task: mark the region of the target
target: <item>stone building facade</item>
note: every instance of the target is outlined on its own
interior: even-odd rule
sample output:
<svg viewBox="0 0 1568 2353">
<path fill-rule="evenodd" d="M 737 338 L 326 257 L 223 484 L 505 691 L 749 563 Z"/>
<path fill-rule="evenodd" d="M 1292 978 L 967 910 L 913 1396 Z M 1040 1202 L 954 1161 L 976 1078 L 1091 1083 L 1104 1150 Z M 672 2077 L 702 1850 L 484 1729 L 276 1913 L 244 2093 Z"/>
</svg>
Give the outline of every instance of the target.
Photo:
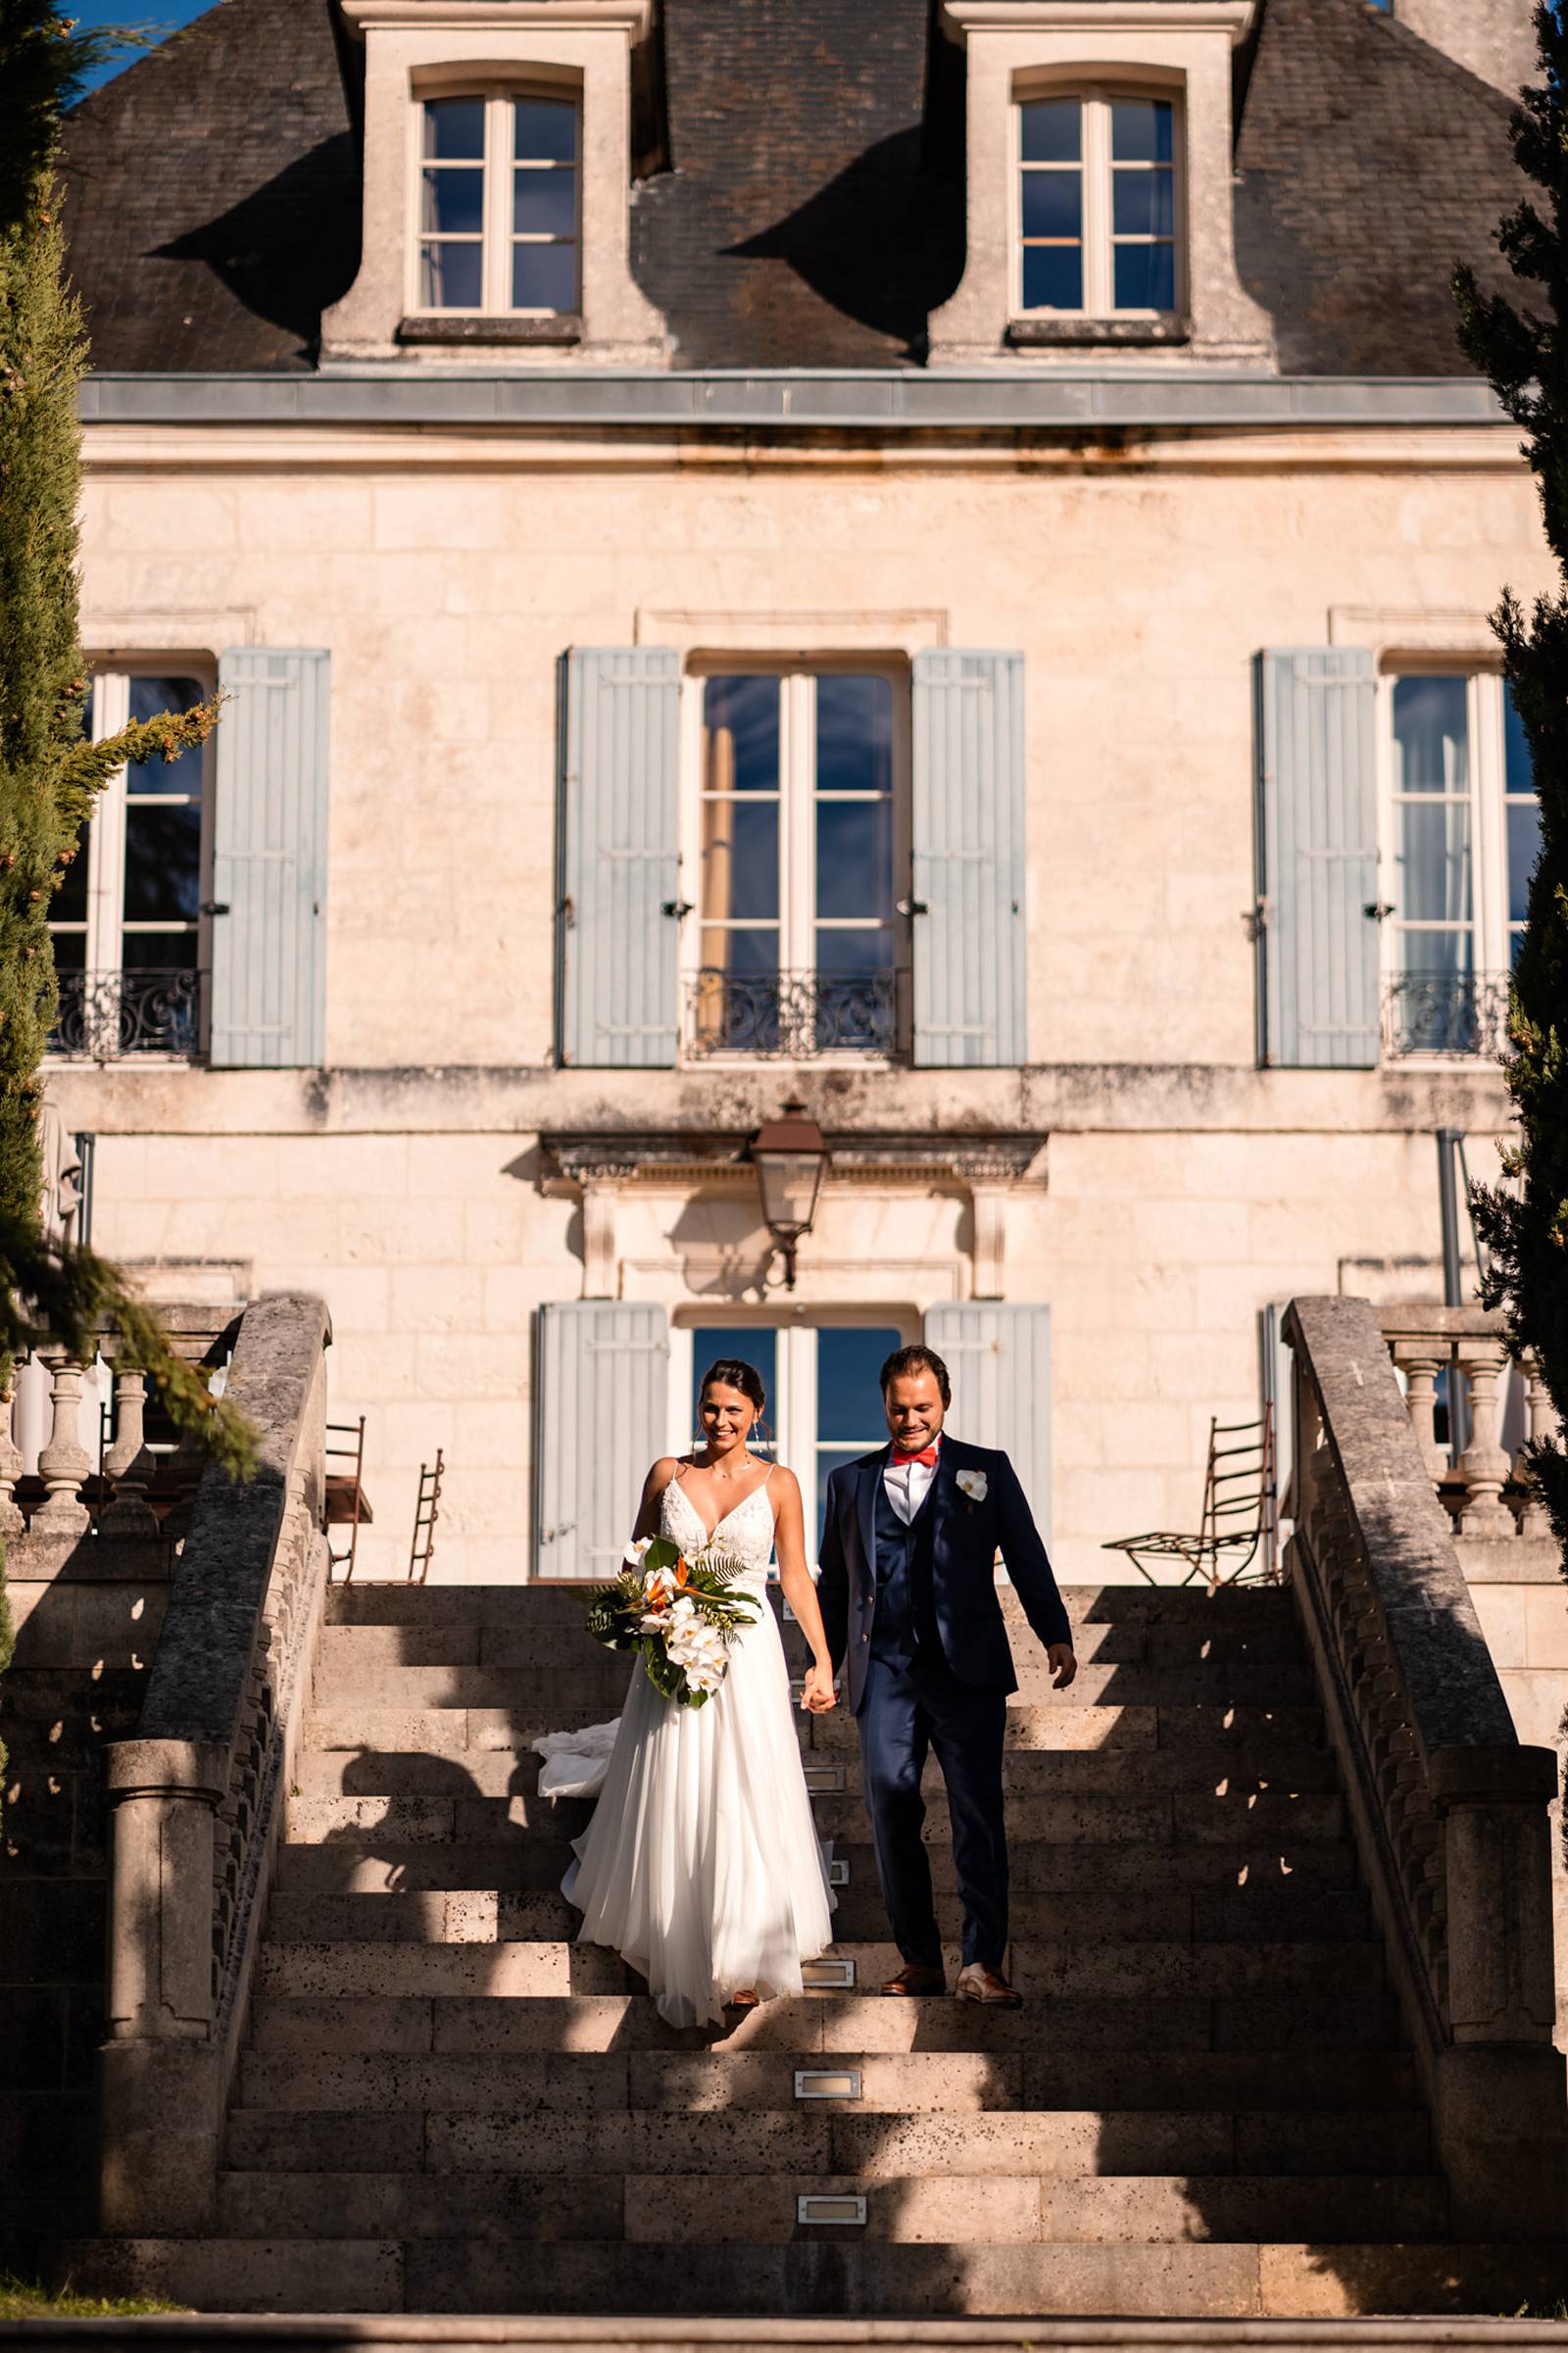
<svg viewBox="0 0 1568 2353">
<path fill-rule="evenodd" d="M 1507 1111 L 1491 1051 L 1534 820 L 1486 617 L 1506 582 L 1527 596 L 1550 578 L 1531 476 L 1454 341 L 1446 277 L 1514 198 L 1504 94 L 1474 69 L 1517 54 L 1521 0 L 1431 21 L 1341 0 L 229 0 L 76 111 L 67 160 L 74 265 L 95 342 L 85 405 L 84 622 L 100 718 L 219 683 L 234 698 L 210 760 L 116 784 L 60 916 L 66 1009 L 49 1087 L 67 1127 L 94 1135 L 94 1237 L 169 1297 L 318 1289 L 331 1303 L 333 1418 L 368 1420 L 362 1571 L 401 1573 L 421 1461 L 447 1460 L 436 1574 L 476 1581 L 591 1573 L 615 1546 L 644 1458 L 689 1433 L 693 1369 L 723 1344 L 764 1365 L 781 1447 L 807 1481 L 877 1437 L 873 1369 L 891 1341 L 930 1330 L 956 1362 L 956 1428 L 1014 1446 L 1065 1578 L 1098 1579 L 1107 1538 L 1194 1518 L 1211 1416 L 1256 1417 L 1278 1379 L 1272 1312 L 1297 1292 L 1442 1297 L 1435 1131 L 1457 1127 L 1485 1176 Z M 792 1290 L 762 1219 L 748 1139 L 792 1101 L 819 1124 L 833 1155 Z"/>
</svg>

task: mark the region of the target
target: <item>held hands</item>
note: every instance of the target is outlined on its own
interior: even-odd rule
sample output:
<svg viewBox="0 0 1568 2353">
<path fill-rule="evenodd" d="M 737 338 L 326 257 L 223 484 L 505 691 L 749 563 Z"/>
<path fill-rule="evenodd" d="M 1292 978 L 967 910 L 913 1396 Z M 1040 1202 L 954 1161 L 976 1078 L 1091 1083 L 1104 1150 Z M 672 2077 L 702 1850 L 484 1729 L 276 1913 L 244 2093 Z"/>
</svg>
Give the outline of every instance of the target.
<svg viewBox="0 0 1568 2353">
<path fill-rule="evenodd" d="M 831 1667 L 814 1663 L 807 1672 L 801 1701 L 802 1709 L 814 1714 L 830 1711 L 837 1703 Z"/>
<path fill-rule="evenodd" d="M 1053 1673 L 1054 1689 L 1064 1690 L 1074 1681 L 1078 1670 L 1078 1663 L 1070 1643 L 1053 1643 L 1048 1646 L 1047 1652 L 1048 1662 Z"/>
</svg>

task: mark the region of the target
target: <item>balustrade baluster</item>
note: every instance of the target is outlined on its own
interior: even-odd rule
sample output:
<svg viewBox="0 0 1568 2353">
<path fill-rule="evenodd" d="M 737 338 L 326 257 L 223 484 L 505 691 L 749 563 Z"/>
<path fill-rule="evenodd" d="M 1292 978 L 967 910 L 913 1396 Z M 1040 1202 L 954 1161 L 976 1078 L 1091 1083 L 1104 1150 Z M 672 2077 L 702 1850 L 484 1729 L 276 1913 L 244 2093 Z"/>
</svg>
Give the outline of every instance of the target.
<svg viewBox="0 0 1568 2353">
<path fill-rule="evenodd" d="M 79 1441 L 79 1408 L 83 1367 L 59 1350 L 39 1350 L 40 1358 L 50 1368 L 52 1422 L 50 1441 L 40 1451 L 37 1470 L 47 1489 L 46 1499 L 32 1518 L 32 1534 L 69 1538 L 86 1534 L 91 1518 L 79 1493 L 92 1468 L 91 1458 Z"/>
<path fill-rule="evenodd" d="M 1531 1446 L 1548 1443 L 1557 1434 L 1557 1420 L 1544 1380 L 1534 1356 L 1526 1356 L 1521 1364 L 1525 1382 L 1529 1426 L 1528 1435 Z M 1514 1473 L 1526 1490 L 1519 1527 L 1521 1538 L 1551 1538 L 1552 1532 L 1549 1518 L 1542 1499 L 1539 1485 L 1529 1467 L 1524 1447 L 1514 1464 Z"/>
<path fill-rule="evenodd" d="M 1458 1360 L 1468 1375 L 1472 1437 L 1456 1467 L 1466 1489 L 1457 1523 L 1461 1536 L 1505 1539 L 1517 1534 L 1514 1516 L 1500 1498 L 1512 1465 L 1500 1443 L 1501 1382 L 1508 1361 L 1505 1346 L 1499 1339 L 1461 1340 L 1457 1348 Z"/>
<path fill-rule="evenodd" d="M 20 1359 L 13 1367 L 0 1393 L 0 1537 L 21 1535 L 25 1529 L 24 1517 L 15 1498 L 15 1491 L 24 1469 L 23 1457 L 14 1438 L 14 1410 Z"/>
<path fill-rule="evenodd" d="M 155 1470 L 155 1460 L 145 1441 L 146 1377 L 142 1369 L 117 1362 L 114 1375 L 116 1407 L 115 1440 L 105 1458 L 104 1470 L 114 1493 L 100 1519 L 100 1533 L 107 1538 L 141 1540 L 158 1538 L 159 1520 L 146 1498 L 146 1490 Z"/>
<path fill-rule="evenodd" d="M 1436 1439 L 1437 1381 L 1440 1374 L 1450 1362 L 1450 1350 L 1446 1343 L 1421 1341 L 1399 1341 L 1392 1348 L 1395 1361 L 1407 1377 L 1405 1399 L 1420 1455 L 1436 1486 L 1441 1484 L 1449 1468 L 1447 1450 Z"/>
</svg>

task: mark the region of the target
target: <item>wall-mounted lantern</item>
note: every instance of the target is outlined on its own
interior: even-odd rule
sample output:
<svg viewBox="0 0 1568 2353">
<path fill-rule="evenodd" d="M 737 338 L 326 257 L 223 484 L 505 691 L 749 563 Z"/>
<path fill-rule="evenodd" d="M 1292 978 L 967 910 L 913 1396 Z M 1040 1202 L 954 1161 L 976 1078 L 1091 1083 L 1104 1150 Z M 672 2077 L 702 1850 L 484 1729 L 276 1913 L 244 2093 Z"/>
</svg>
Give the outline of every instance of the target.
<svg viewBox="0 0 1568 2353">
<path fill-rule="evenodd" d="M 813 1225 L 822 1180 L 831 1155 L 819 1126 L 807 1115 L 804 1104 L 794 1102 L 785 1104 L 782 1116 L 765 1123 L 752 1139 L 748 1152 L 757 1170 L 762 1216 L 784 1260 L 784 1285 L 789 1291 L 795 1288 L 797 1246 Z"/>
</svg>

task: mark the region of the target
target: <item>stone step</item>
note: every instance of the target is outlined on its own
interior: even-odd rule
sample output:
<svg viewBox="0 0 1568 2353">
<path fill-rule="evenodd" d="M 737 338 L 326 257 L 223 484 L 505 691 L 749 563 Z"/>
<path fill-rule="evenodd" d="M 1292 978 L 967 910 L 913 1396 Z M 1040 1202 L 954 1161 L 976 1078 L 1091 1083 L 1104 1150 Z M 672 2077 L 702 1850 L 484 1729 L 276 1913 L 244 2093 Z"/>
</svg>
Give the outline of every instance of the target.
<svg viewBox="0 0 1568 2353">
<path fill-rule="evenodd" d="M 1201 1790 L 1128 1796 L 1035 1795 L 1015 1797 L 1006 1808 L 1009 1837 L 1021 1840 L 1137 1844 L 1141 1849 L 1194 1843 L 1235 1844 L 1242 1838 L 1308 1842 L 1338 1839 L 1345 1834 L 1342 1802 L 1336 1794 L 1306 1793 L 1299 1796 Z M 556 1804 L 521 1790 L 509 1798 L 458 1794 L 418 1797 L 290 1795 L 286 1820 L 290 1842 L 401 1843 L 455 1839 L 542 1838 L 562 1848 L 588 1826 L 590 1802 L 564 1799 Z M 818 1835 L 827 1839 L 858 1840 L 868 1828 L 864 1805 L 857 1795 L 823 1795 L 812 1800 Z M 923 1835 L 929 1843 L 949 1845 L 952 1832 L 945 1796 L 928 1801 Z"/>
<path fill-rule="evenodd" d="M 1332 1891 L 1276 1884 L 1224 1891 L 1062 1895 L 1024 1889 L 1011 1895 L 1011 1927 L 1014 1937 L 1047 1937 L 1073 1944 L 1113 1940 L 1225 1942 L 1256 1935 L 1340 1941 L 1367 1937 L 1371 1932 L 1367 1897 L 1359 1891 Z M 266 1927 L 268 1942 L 493 1942 L 505 1940 L 568 1938 L 576 1935 L 582 1916 L 562 1895 L 548 1891 L 420 1890 L 319 1895 L 281 1889 L 272 1896 Z M 876 1937 L 886 1934 L 887 1920 L 877 1885 L 865 1879 L 836 1891 L 835 1927 L 843 1936 Z M 957 1895 L 945 1891 L 938 1898 L 938 1924 L 950 1938 L 961 1933 Z"/>
<path fill-rule="evenodd" d="M 1080 1946 L 1014 1937 L 1007 1956 L 1009 1973 L 1023 1994 L 1060 1998 L 1155 1996 L 1216 1999 L 1296 1990 L 1352 1994 L 1382 1989 L 1384 1949 L 1376 1942 L 1126 1943 Z M 263 1945 L 258 1964 L 258 1991 L 297 1995 L 534 1995 L 640 1990 L 619 1956 L 598 1947 L 556 1939 L 438 1944 L 356 1942 Z M 857 1988 L 879 1984 L 903 1966 L 896 1947 L 889 1941 L 846 1939 L 835 1944 L 829 1958 L 854 1963 Z M 956 1945 L 944 1947 L 950 1985 L 959 1965 Z"/>
<path fill-rule="evenodd" d="M 1263 1756 L 1276 1741 L 1301 1747 L 1322 1744 L 1322 1717 L 1317 1705 L 1278 1705 L 1271 1700 L 1134 1706 L 1107 1703 L 1062 1706 L 1057 1699 L 1036 1702 L 1015 1694 L 1007 1703 L 1005 1747 L 1028 1749 L 1095 1748 L 1129 1745 L 1165 1749 L 1193 1746 L 1230 1747 Z M 858 1732 L 855 1718 L 842 1704 L 811 1722 L 811 1746 L 817 1751 L 858 1750 Z"/>
<path fill-rule="evenodd" d="M 689 2050 L 699 2052 L 782 2051 L 813 2066 L 821 2053 L 1015 2052 L 1049 2061 L 1029 2074 L 1032 2107 L 1378 2108 L 1414 2104 L 1412 2061 L 1396 2047 L 1400 2024 L 1391 1995 L 1368 1996 L 1351 2011 L 1337 1995 L 1259 1996 L 1212 2002 L 1194 1998 L 1063 1998 L 1011 2010 L 977 2007 L 941 1996 L 892 2001 L 876 1995 L 802 1995 L 731 2013 L 723 2029 L 672 2030 L 647 1994 L 565 1997 L 263 1995 L 252 2004 L 252 2047 L 265 2054 L 480 2054 Z M 1359 2053 L 1354 2070 L 1345 2068 L 1344 2051 Z"/>
<path fill-rule="evenodd" d="M 1243 1763 L 1237 1751 L 1222 1748 L 1116 1749 L 1054 1752 L 1009 1751 L 1004 1759 L 1004 1786 L 1009 1796 L 1052 1793 L 1107 1794 L 1191 1790 L 1243 1794 L 1330 1793 L 1338 1787 L 1334 1761 L 1326 1749 L 1279 1742 Z M 534 1792 L 543 1760 L 508 1746 L 429 1749 L 421 1746 L 319 1743 L 312 1739 L 296 1761 L 293 1783 L 302 1795 L 455 1795 L 488 1797 Z M 821 1755 L 807 1747 L 802 1756 L 814 1794 L 859 1794 L 864 1785 L 858 1751 Z M 941 1794 L 945 1783 L 934 1759 L 927 1766 L 923 1786 L 931 1795 Z"/>
<path fill-rule="evenodd" d="M 742 2262 L 728 2246 L 556 2241 L 543 2265 L 536 2244 L 507 2239 L 61 2239 L 50 2248 L 51 2267 L 101 2294 L 152 2296 L 220 2313 L 605 2314 L 756 2317 L 747 2344 L 803 2340 L 769 2329 L 767 2316 L 922 2318 L 897 2341 L 921 2341 L 925 2318 L 947 2314 L 1028 2315 L 1032 2321 L 1090 2313 L 1214 2320 L 1382 2314 L 1493 2314 L 1559 2300 L 1562 2263 L 1558 2249 L 1504 2245 L 1151 2241 L 987 2246 L 970 2241 L 924 2245 L 870 2242 L 864 2232 L 822 2230 L 804 2241 L 757 2248 Z M 1496 2323 L 1404 2335 L 1411 2352 L 1428 2342 L 1483 2348 L 1495 2337 Z M 1066 2338 L 1029 2327 L 1029 2345 L 1126 2343 L 1123 2332 L 1087 2338 L 1079 2322 Z M 715 2344 L 711 2328 L 688 2333 L 647 2339 L 664 2348 Z M 340 2346 L 351 2340 L 330 2320 L 313 2328 L 313 2342 Z M 595 2332 L 593 2343 L 625 2346 L 625 2323 L 617 2334 Z M 557 2343 L 530 2328 L 526 2342 L 559 2353 Z M 832 2334 L 813 2326 L 811 2346 L 831 2348 Z M 352 2342 L 370 2353 L 375 2336 L 356 2329 Z M 1206 2330 L 1177 2344 L 1218 2341 Z M 979 2341 L 1008 2342 L 991 2327 Z M 486 2321 L 486 2342 L 505 2341 Z M 843 2342 L 868 2343 L 863 2328 Z M 1348 2353 L 1365 2331 L 1343 2339 Z M 439 2342 L 427 2321 L 420 2336 Z"/>
<path fill-rule="evenodd" d="M 447 1629 L 329 1627 L 322 1632 L 315 1669 L 314 1691 L 339 1704 L 351 1695 L 388 1706 L 537 1708 L 542 1694 L 527 1689 L 541 1674 L 541 1663 L 529 1655 L 525 1633 L 477 1628 L 464 1646 L 477 1648 L 478 1658 L 450 1657 Z M 1051 1703 L 1060 1707 L 1245 1704 L 1310 1707 L 1316 1694 L 1311 1668 L 1301 1660 L 1259 1665 L 1209 1658 L 1180 1665 L 1093 1662 L 1081 1666 L 1071 1687 L 1055 1691 L 1045 1654 L 1036 1646 L 1015 1653 L 1016 1704 Z M 584 1640 L 581 1661 L 548 1667 L 550 1703 L 569 1722 L 580 1707 L 605 1706 L 615 1712 L 635 1668 L 621 1655 L 596 1649 Z"/>
<path fill-rule="evenodd" d="M 1350 1889 L 1359 1877 L 1354 1850 L 1348 1841 L 1210 1843 L 1143 1851 L 1134 1844 L 1072 1844 L 1009 1837 L 1009 1866 L 1013 1889 L 1096 1893 L 1121 1889 L 1150 1894 L 1174 1889 L 1243 1890 L 1255 1885 Z M 566 1862 L 561 1845 L 541 1838 L 498 1837 L 441 1841 L 375 1836 L 365 1842 L 294 1843 L 279 1850 L 279 1885 L 291 1892 L 338 1893 L 427 1888 L 556 1892 Z M 862 1822 L 858 1838 L 832 1841 L 833 1856 L 848 1866 L 851 1887 L 876 1885 L 875 1862 Z M 934 1885 L 942 1892 L 956 1885 L 951 1849 L 933 1845 L 929 1857 Z"/>
<path fill-rule="evenodd" d="M 1440 2236 L 1446 2220 L 1446 2186 L 1433 2176 L 1220 2176 L 1187 2169 L 1178 2175 L 1037 2176 L 1020 2160 L 1020 2171 L 992 2175 L 978 2199 L 971 2181 L 944 2169 L 913 2175 L 781 2170 L 728 2179 L 723 2200 L 714 2202 L 710 2176 L 506 2174 L 384 2175 L 232 2173 L 220 2177 L 217 2230 L 230 2237 L 477 2238 L 526 2242 L 593 2238 L 654 2244 L 728 2244 L 737 2248 L 796 2242 L 833 2226 L 800 2220 L 800 2200 L 810 2195 L 863 2200 L 864 2220 L 849 2227 L 867 2241 L 950 2243 L 961 2228 L 975 2244 L 1245 2239 L 1270 2224 L 1329 2244 L 1375 2227 L 1392 2241 Z"/>
<path fill-rule="evenodd" d="M 326 1594 L 326 1621 L 328 1625 L 580 1626 L 585 1605 L 586 1584 L 575 1581 L 504 1586 L 374 1584 L 336 1585 Z M 1243 1626 L 1257 1629 L 1298 1623 L 1293 1598 L 1286 1587 L 1228 1589 L 1211 1595 L 1200 1588 L 1152 1587 L 1142 1582 L 1061 1587 L 1061 1598 L 1074 1625 L 1095 1624 Z M 1009 1629 L 1026 1625 L 1016 1594 L 1005 1584 L 997 1590 Z"/>
<path fill-rule="evenodd" d="M 1300 1665 L 1305 1655 L 1298 1626 L 1283 1617 L 1261 1625 L 1201 1623 L 1155 1624 L 1080 1622 L 1073 1627 L 1073 1642 L 1080 1664 L 1183 1666 L 1208 1660 L 1250 1665 L 1265 1676 L 1274 1665 Z M 585 1630 L 580 1611 L 570 1623 L 538 1623 L 508 1628 L 449 1627 L 444 1643 L 435 1640 L 444 1630 L 420 1624 L 417 1638 L 424 1644 L 423 1664 L 522 1664 L 535 1669 L 568 1668 L 600 1659 L 601 1653 Z M 810 1660 L 811 1652 L 801 1626 L 775 1612 L 787 1653 L 797 1673 Z M 1038 1649 L 1038 1640 L 1026 1624 L 1011 1621 L 1006 1628 L 1017 1664 Z M 390 1629 L 362 1624 L 355 1630 L 363 1637 L 414 1636 L 414 1628 Z M 386 1655 L 420 1664 L 420 1653 L 389 1640 Z M 504 1659 L 499 1646 L 504 1641 L 509 1650 Z"/>
</svg>

